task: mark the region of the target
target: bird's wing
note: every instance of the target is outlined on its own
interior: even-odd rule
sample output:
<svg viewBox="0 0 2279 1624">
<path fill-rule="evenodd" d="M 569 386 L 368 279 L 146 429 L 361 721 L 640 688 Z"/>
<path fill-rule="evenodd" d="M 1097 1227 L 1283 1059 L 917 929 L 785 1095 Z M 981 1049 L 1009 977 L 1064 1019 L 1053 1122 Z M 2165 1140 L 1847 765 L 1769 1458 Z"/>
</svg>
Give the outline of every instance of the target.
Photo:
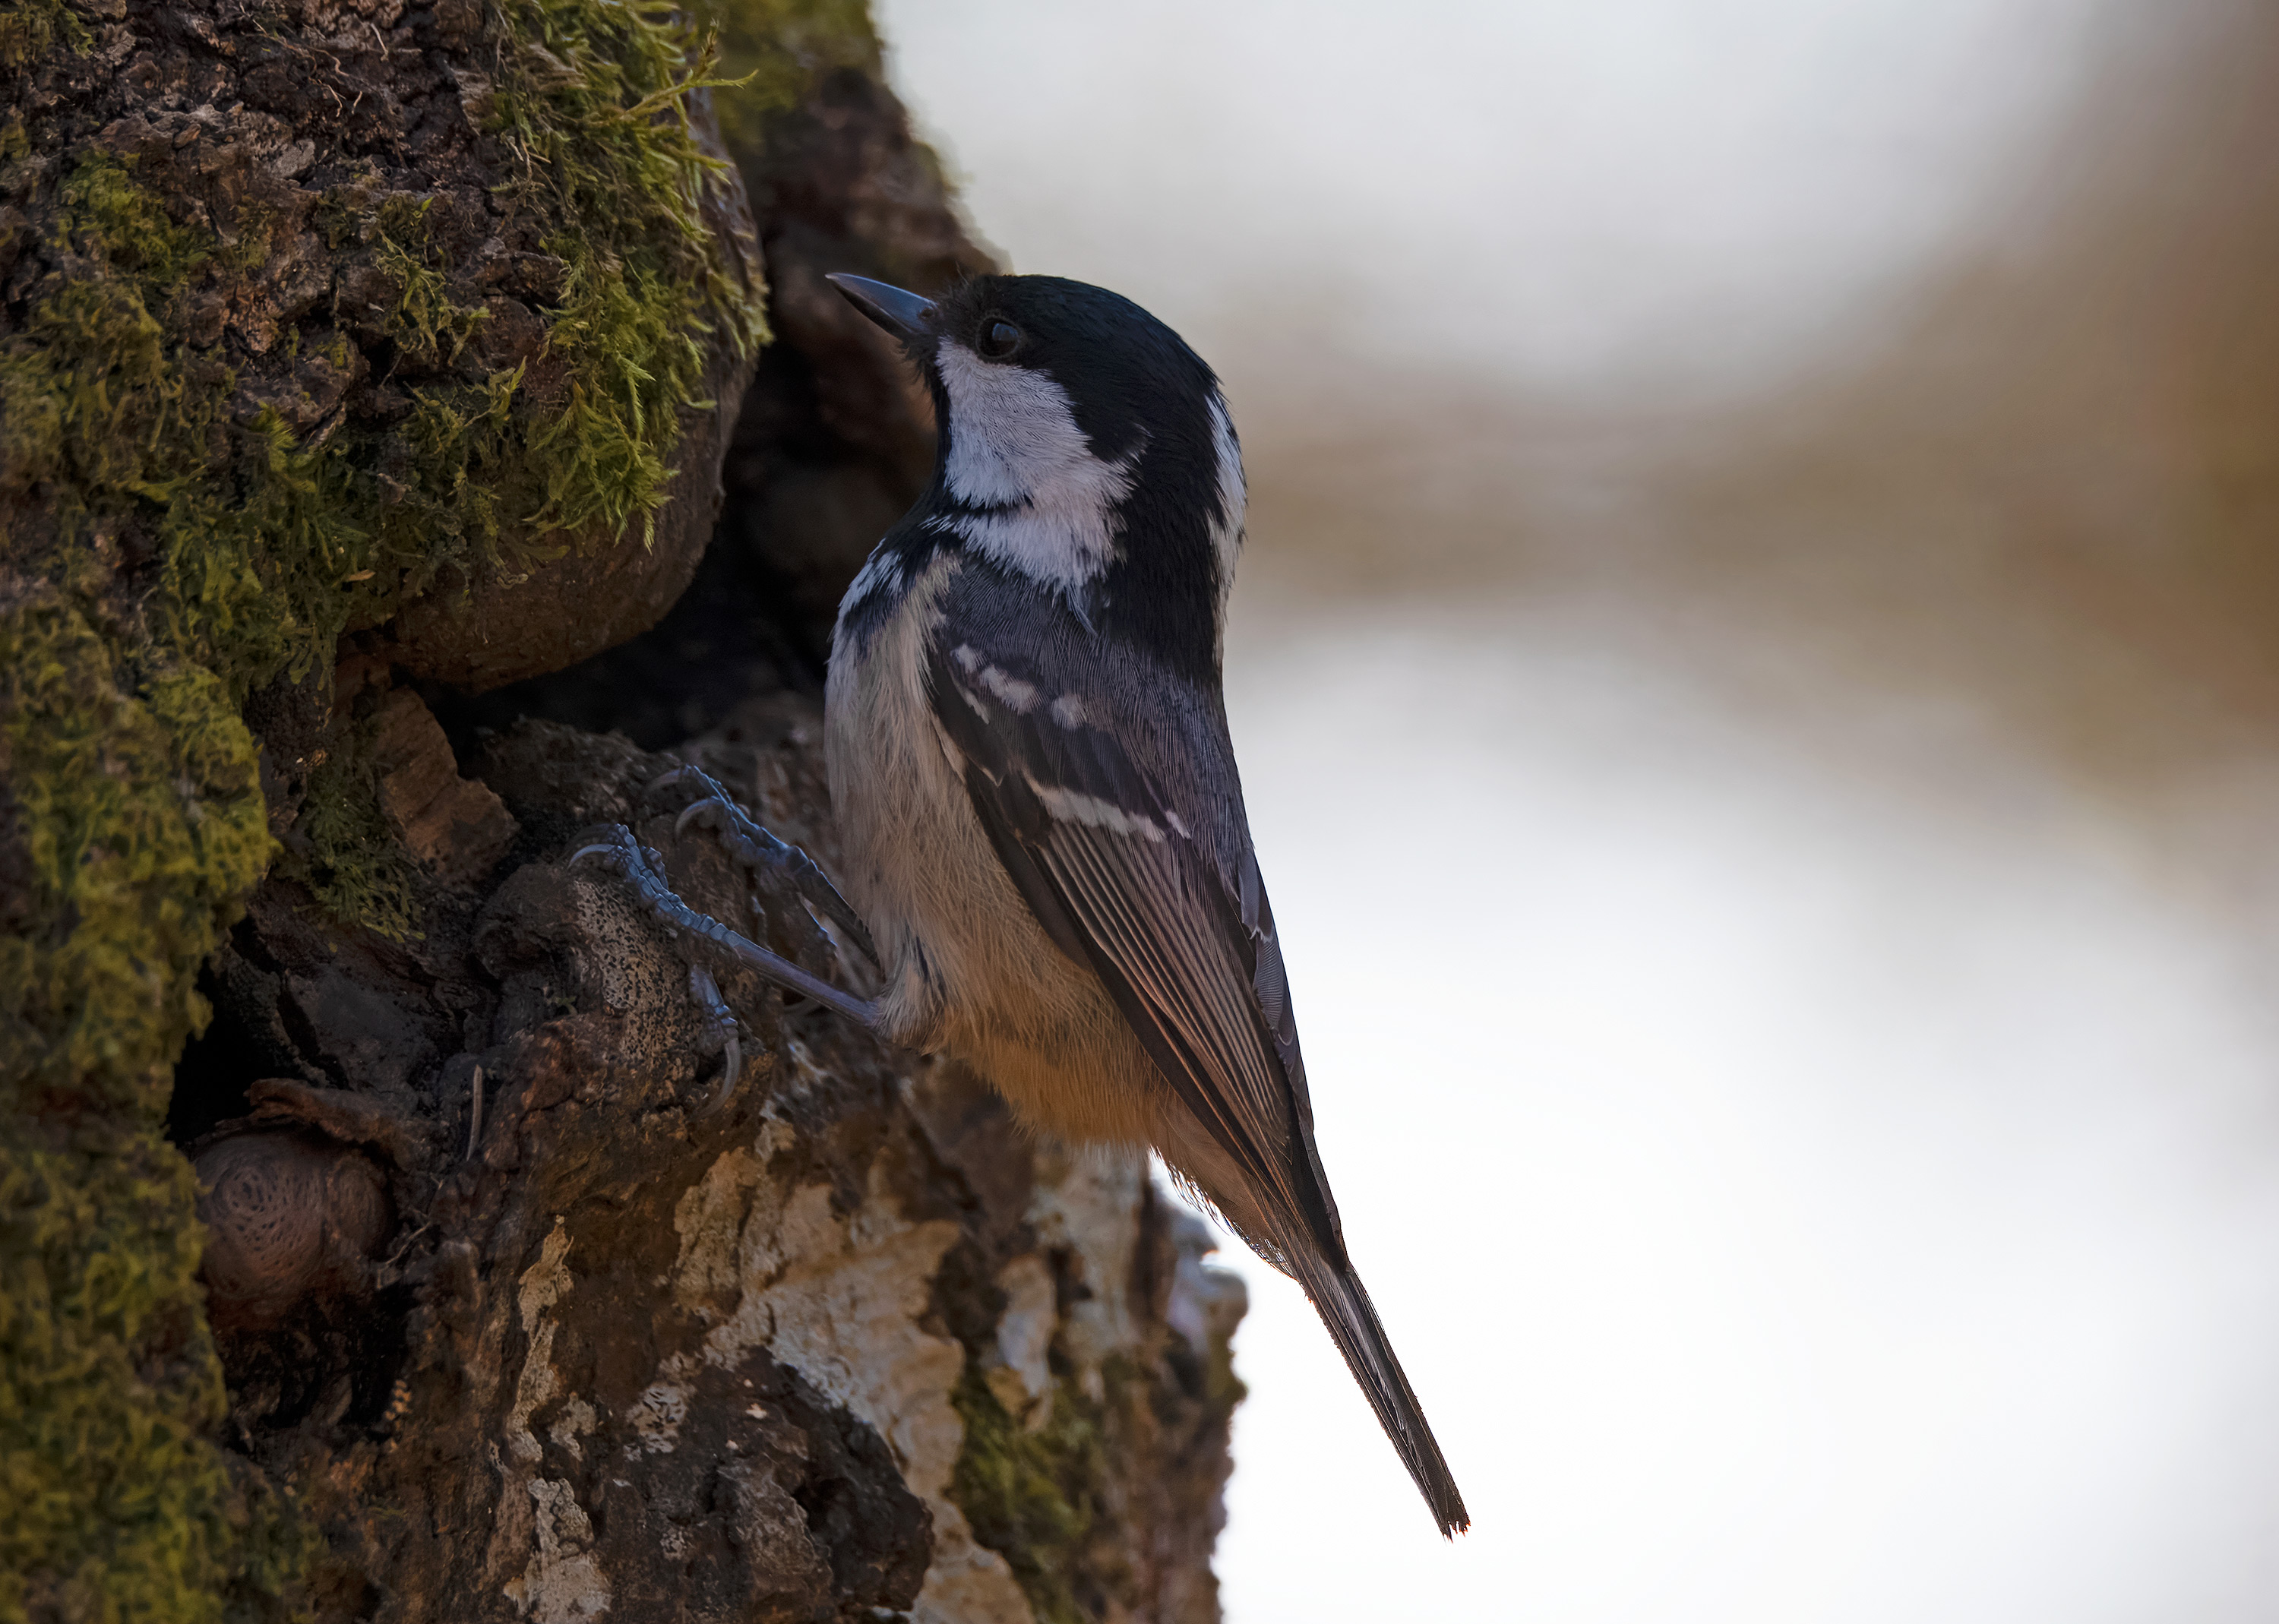
<svg viewBox="0 0 2279 1624">
<path fill-rule="evenodd" d="M 1097 973 L 1176 1094 L 1275 1210 L 1298 1222 L 1327 1260 L 1344 1263 L 1337 1214 L 1320 1166 L 1284 963 L 1259 869 L 1238 817 L 1236 850 L 1214 854 L 1197 826 L 1218 808 L 1179 806 L 1158 774 L 1143 770 L 1099 713 L 1100 697 L 1058 693 L 1034 666 L 950 634 L 935 642 L 929 678 L 934 712 L 961 757 L 972 804 L 1002 863 L 1044 928 L 1069 955 Z M 1148 733 L 1157 747 L 1193 758 L 1178 763 L 1183 783 L 1236 794 L 1231 750 L 1206 727 L 1168 735 L 1159 725 Z M 1283 1249 L 1283 1237 L 1247 1237 Z"/>
<path fill-rule="evenodd" d="M 1121 716 L 1116 732 L 1097 724 L 1097 696 L 1063 692 L 1034 663 L 1007 658 L 952 632 L 934 641 L 928 676 L 933 710 L 956 754 L 981 824 L 1039 922 L 1070 957 L 1093 968 L 1175 1093 L 1239 1168 L 1280 1233 L 1245 1237 L 1283 1264 L 1304 1287 L 1446 1535 L 1469 1526 L 1461 1495 L 1367 1293 L 1347 1258 L 1318 1153 L 1283 961 L 1262 878 L 1238 808 L 1180 802 L 1178 792 L 1239 801 L 1231 750 L 1215 710 L 1201 722 L 1173 678 L 1150 692 L 1164 715 Z M 1154 772 L 1122 741 L 1144 740 Z"/>
</svg>

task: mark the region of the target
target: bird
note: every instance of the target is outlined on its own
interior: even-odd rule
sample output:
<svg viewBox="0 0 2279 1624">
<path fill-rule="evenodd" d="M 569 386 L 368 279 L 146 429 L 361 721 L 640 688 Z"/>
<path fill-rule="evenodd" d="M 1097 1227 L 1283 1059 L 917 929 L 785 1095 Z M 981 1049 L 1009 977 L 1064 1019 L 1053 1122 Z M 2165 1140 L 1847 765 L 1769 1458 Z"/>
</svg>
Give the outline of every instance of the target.
<svg viewBox="0 0 2279 1624">
<path fill-rule="evenodd" d="M 667 922 L 900 1045 L 963 1059 L 995 1087 L 1027 1127 L 1070 1143 L 1147 1146 L 1251 1248 L 1303 1288 L 1446 1537 L 1470 1526 L 1460 1491 L 1348 1252 L 1319 1151 L 1283 952 L 1249 828 L 1221 688 L 1226 610 L 1245 530 L 1247 488 L 1239 444 L 1220 379 L 1169 326 L 1129 299 L 1093 285 L 1044 275 L 975 275 L 933 298 L 848 272 L 827 280 L 897 344 L 932 395 L 939 432 L 932 484 L 871 551 L 841 601 L 826 672 L 825 749 L 845 896 L 810 861 L 713 797 L 689 808 L 773 861 L 879 968 L 878 993 L 861 999 L 685 907 L 625 831 L 579 852 L 615 866 Z"/>
</svg>

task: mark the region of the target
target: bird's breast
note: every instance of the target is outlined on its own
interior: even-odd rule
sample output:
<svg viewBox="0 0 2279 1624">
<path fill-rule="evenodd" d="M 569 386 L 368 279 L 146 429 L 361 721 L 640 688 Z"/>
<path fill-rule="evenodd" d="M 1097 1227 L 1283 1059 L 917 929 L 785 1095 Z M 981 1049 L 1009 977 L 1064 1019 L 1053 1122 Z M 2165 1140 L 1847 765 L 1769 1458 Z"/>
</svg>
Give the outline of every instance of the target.
<svg viewBox="0 0 2279 1624">
<path fill-rule="evenodd" d="M 927 563 L 898 604 L 859 648 L 835 649 L 826 692 L 826 758 L 834 808 L 842 834 L 848 893 L 877 938 L 889 980 L 881 999 L 886 1028 L 899 1041 L 921 1048 L 939 1047 L 1001 1006 L 1030 1006 L 1076 970 L 1036 923 L 986 837 L 930 699 L 926 676 L 944 594 L 962 563 L 946 554 Z"/>
</svg>

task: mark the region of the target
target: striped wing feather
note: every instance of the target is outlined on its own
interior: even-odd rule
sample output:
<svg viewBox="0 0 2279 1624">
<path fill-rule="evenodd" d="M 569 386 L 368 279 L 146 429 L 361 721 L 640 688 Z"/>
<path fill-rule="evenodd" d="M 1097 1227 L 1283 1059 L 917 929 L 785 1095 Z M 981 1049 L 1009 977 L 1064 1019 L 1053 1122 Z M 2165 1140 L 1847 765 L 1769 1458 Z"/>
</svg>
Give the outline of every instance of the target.
<svg viewBox="0 0 2279 1624">
<path fill-rule="evenodd" d="M 1095 970 L 1176 1093 L 1251 1182 L 1282 1211 L 1304 1217 L 1309 1239 L 1342 1261 L 1342 1241 L 1305 1132 L 1302 1151 L 1292 1145 L 1293 1124 L 1310 1122 L 1301 1074 L 1288 1068 L 1257 985 L 1262 961 L 1294 1061 L 1296 1046 L 1278 950 L 1265 931 L 1264 893 L 1247 849 L 1241 855 L 1259 916 L 1249 919 L 1165 799 L 1104 729 L 1056 724 L 1040 705 L 1017 711 L 948 655 L 937 652 L 933 672 L 935 710 L 964 759 L 966 781 L 978 816 L 1010 877 L 1063 950 Z M 1284 1237 L 1248 1237 L 1281 1247 Z"/>
<path fill-rule="evenodd" d="M 1092 966 L 1177 1096 L 1243 1172 L 1278 1232 L 1245 1237 L 1301 1280 L 1446 1534 L 1469 1526 L 1460 1495 L 1366 1292 L 1347 1258 L 1336 1210 L 1319 1161 L 1285 969 L 1262 878 L 1246 835 L 1224 870 L 1199 845 L 1157 787 L 1106 730 L 1055 720 L 1036 683 L 981 680 L 986 659 L 969 646 L 937 646 L 931 672 L 934 712 L 963 760 L 965 780 L 982 827 L 1040 923 L 1071 958 Z"/>
</svg>

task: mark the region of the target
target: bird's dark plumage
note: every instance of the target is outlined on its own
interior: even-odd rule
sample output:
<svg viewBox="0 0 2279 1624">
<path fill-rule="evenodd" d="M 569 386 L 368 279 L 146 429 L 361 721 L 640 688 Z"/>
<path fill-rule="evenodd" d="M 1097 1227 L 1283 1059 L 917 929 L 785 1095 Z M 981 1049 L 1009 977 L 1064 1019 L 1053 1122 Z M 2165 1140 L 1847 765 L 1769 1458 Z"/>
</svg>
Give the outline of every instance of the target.
<svg viewBox="0 0 2279 1624">
<path fill-rule="evenodd" d="M 1348 1256 L 1319 1154 L 1284 960 L 1251 839 L 1220 692 L 1220 638 L 1244 514 L 1239 451 L 1216 378 L 1168 327 L 1117 295 L 1054 278 L 986 277 L 965 284 L 932 305 L 877 284 L 850 284 L 849 295 L 902 338 L 934 394 L 942 436 L 932 488 L 876 549 L 843 604 L 830 678 L 828 756 L 850 864 L 848 883 L 890 968 L 877 1020 L 890 1036 L 965 1054 L 1038 1126 L 1070 1138 L 1149 1142 L 1259 1250 L 1305 1287 L 1446 1533 L 1469 1526 L 1462 1498 Z"/>
</svg>

